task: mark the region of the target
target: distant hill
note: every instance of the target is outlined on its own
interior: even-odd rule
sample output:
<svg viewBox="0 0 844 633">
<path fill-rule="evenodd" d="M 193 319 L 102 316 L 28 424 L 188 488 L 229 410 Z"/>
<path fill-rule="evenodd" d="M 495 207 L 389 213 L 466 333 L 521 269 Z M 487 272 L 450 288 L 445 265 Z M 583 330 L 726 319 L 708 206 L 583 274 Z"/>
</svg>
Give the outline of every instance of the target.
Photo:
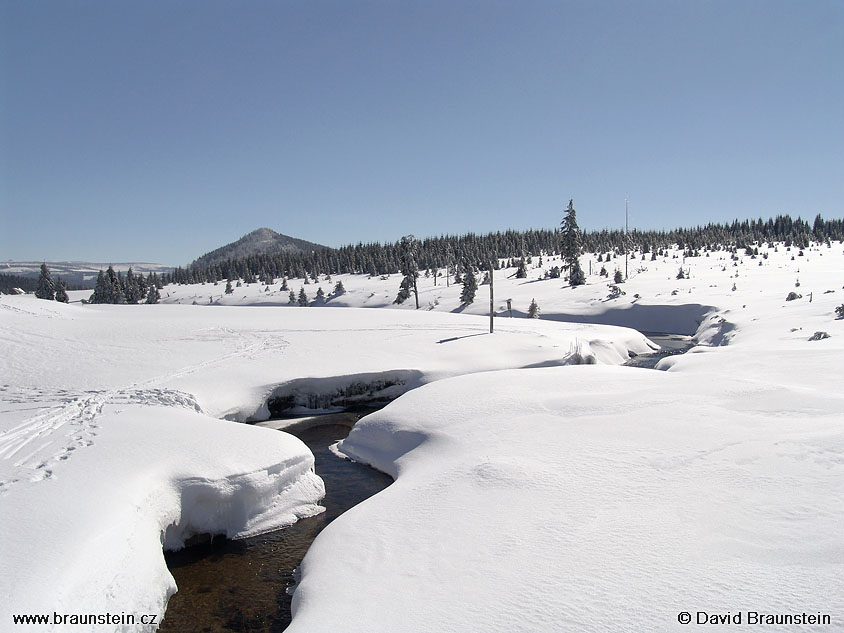
<svg viewBox="0 0 844 633">
<path fill-rule="evenodd" d="M 328 248 L 321 245 L 278 233 L 268 228 L 264 227 L 251 232 L 236 241 L 216 249 L 196 259 L 190 266 L 204 267 L 230 259 L 245 257 L 258 254 L 270 254 L 282 252 L 308 252 Z"/>
<path fill-rule="evenodd" d="M 146 275 L 151 272 L 159 274 L 172 272 L 174 266 L 152 263 L 134 262 L 103 263 L 72 261 L 46 261 L 47 265 L 54 280 L 60 275 L 70 288 L 93 288 L 98 274 L 99 270 L 106 270 L 111 264 L 115 271 L 125 272 L 131 267 L 134 273 Z M 40 271 L 41 261 L 6 261 L 0 263 L 0 274 L 38 279 Z"/>
</svg>

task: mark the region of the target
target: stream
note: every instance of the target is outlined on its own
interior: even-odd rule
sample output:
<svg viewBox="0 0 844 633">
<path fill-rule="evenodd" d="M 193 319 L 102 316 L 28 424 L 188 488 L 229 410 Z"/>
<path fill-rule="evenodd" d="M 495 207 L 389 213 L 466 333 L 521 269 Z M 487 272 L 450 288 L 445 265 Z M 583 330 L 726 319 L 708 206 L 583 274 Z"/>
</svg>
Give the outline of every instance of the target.
<svg viewBox="0 0 844 633">
<path fill-rule="evenodd" d="M 283 631 L 291 621 L 291 597 L 286 590 L 294 584 L 293 570 L 298 566 L 317 534 L 334 519 L 345 511 L 388 486 L 393 481 L 390 477 L 368 466 L 342 459 L 330 452 L 329 447 L 347 435 L 353 425 L 364 413 L 345 412 L 295 420 L 271 420 L 261 425 L 284 429 L 300 438 L 314 452 L 316 473 L 325 481 L 326 495 L 321 504 L 327 510 L 318 516 L 301 520 L 287 528 L 238 541 L 216 537 L 175 552 L 165 552 L 165 559 L 179 589 L 169 602 L 160 631 L 176 633 L 215 633 L 222 632 L 275 633 Z"/>
<path fill-rule="evenodd" d="M 646 354 L 640 354 L 632 358 L 623 365 L 633 367 L 654 369 L 660 360 L 667 357 L 684 353 L 694 346 L 695 344 L 690 336 L 677 334 L 654 332 L 642 332 L 646 337 L 656 344 L 660 345 L 660 349 L 652 353 Z"/>
<path fill-rule="evenodd" d="M 374 409 L 307 417 L 269 420 L 260 425 L 284 430 L 300 438 L 314 454 L 316 471 L 325 481 L 326 495 L 321 504 L 326 508 L 325 512 L 277 531 L 241 540 L 230 540 L 223 537 L 208 538 L 177 552 L 165 552 L 165 560 L 180 590 L 169 601 L 164 619 L 159 630 L 168 633 L 281 633 L 291 622 L 291 588 L 294 584 L 293 570 L 297 568 L 315 537 L 329 523 L 342 513 L 388 486 L 393 481 L 390 477 L 365 465 L 342 459 L 330 452 L 329 447 L 347 435 L 356 421 Z M 674 334 L 646 332 L 648 338 L 662 347 L 659 351 L 633 357 L 624 365 L 639 368 L 653 368 L 662 358 L 685 352 L 693 346 L 692 337 Z"/>
</svg>

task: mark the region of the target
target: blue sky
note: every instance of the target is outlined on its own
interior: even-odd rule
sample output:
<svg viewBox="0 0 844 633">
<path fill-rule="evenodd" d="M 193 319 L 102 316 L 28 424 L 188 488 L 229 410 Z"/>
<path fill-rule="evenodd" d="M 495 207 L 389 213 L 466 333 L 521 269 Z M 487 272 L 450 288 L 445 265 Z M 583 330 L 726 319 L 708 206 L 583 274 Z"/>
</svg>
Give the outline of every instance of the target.
<svg viewBox="0 0 844 633">
<path fill-rule="evenodd" d="M 664 228 L 788 213 L 805 216 L 844 216 L 844 4 L 838 0 L 685 2 L 443 1 L 248 1 L 0 0 L 0 259 L 187 262 L 260 226 L 331 246 L 360 241 L 393 241 L 410 232 L 418 236 L 557 226 L 569 198 L 574 199 L 581 228 L 622 226 L 625 194 L 629 195 L 632 226 Z"/>
</svg>

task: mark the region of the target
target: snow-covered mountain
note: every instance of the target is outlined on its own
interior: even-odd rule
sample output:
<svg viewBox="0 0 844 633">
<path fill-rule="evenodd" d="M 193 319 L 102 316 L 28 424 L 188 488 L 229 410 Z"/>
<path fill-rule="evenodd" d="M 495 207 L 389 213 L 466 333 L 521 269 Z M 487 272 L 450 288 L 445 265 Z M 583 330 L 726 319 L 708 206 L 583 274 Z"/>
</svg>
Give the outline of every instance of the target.
<svg viewBox="0 0 844 633">
<path fill-rule="evenodd" d="M 282 251 L 307 252 L 327 247 L 318 244 L 285 235 L 268 228 L 262 227 L 251 232 L 236 241 L 216 249 L 196 259 L 191 265 L 205 266 L 224 261 L 229 258 L 244 257 L 251 255 L 284 252 Z"/>
</svg>

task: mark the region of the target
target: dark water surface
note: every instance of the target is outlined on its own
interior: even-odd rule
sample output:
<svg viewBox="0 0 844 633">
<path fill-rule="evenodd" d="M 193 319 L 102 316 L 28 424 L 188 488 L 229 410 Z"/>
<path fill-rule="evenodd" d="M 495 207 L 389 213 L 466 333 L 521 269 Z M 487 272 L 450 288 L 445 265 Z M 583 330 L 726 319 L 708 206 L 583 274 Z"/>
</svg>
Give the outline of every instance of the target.
<svg viewBox="0 0 844 633">
<path fill-rule="evenodd" d="M 657 363 L 665 357 L 682 354 L 689 350 L 694 344 L 692 337 L 678 334 L 651 332 L 642 332 L 653 342 L 660 345 L 660 349 L 651 354 L 641 354 L 624 363 L 625 366 L 654 369 Z"/>
<path fill-rule="evenodd" d="M 317 473 L 325 480 L 326 496 L 321 503 L 327 510 L 318 516 L 304 519 L 289 527 L 263 535 L 241 540 L 228 540 L 222 537 L 175 552 L 165 553 L 167 564 L 180 590 L 170 600 L 160 631 L 176 633 L 259 632 L 282 632 L 291 621 L 289 588 L 293 583 L 293 570 L 298 566 L 316 535 L 338 515 L 393 483 L 390 477 L 367 466 L 342 459 L 330 452 L 329 446 L 347 435 L 352 425 L 362 414 L 342 413 L 314 418 L 285 429 L 304 441 L 315 455 Z"/>
</svg>

